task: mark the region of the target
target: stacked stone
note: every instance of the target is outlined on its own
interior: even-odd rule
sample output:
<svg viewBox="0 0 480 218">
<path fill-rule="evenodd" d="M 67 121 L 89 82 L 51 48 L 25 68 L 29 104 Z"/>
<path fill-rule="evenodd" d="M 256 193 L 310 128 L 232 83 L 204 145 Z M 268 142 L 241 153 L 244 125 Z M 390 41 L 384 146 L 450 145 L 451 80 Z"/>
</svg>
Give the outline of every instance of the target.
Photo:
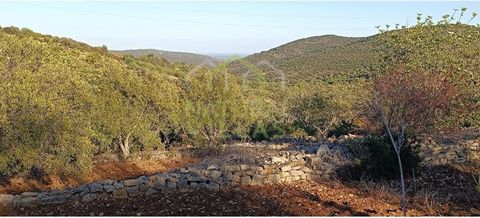
<svg viewBox="0 0 480 218">
<path fill-rule="evenodd" d="M 27 192 L 17 195 L 12 195 L 6 194 L 0 195 L 0 204 L 4 205 L 23 206 L 31 206 L 45 204 L 63 203 L 67 201 L 90 201 L 94 199 L 112 197 L 115 199 L 123 199 L 140 196 L 147 196 L 161 192 L 171 192 L 175 191 L 182 192 L 186 192 L 201 189 L 207 189 L 217 191 L 221 189 L 242 185 L 255 185 L 285 183 L 303 180 L 316 180 L 323 177 L 328 178 L 334 173 L 337 166 L 332 157 L 332 152 L 329 147 L 325 145 L 320 147 L 316 154 L 305 154 L 305 152 L 291 151 L 279 152 L 277 156 L 272 156 L 269 160 L 262 165 L 249 164 L 214 166 L 204 166 L 200 168 L 182 168 L 176 169 L 170 172 L 120 181 L 106 180 L 101 182 L 91 183 L 67 190 L 57 190 L 45 192 Z"/>
<path fill-rule="evenodd" d="M 464 164 L 468 161 L 480 161 L 480 139 L 469 140 L 465 140 L 457 143 L 452 144 L 448 144 L 438 143 L 431 138 L 428 138 L 424 141 L 419 143 L 420 152 L 419 150 L 420 155 L 423 159 L 423 164 L 430 165 L 446 165 L 450 164 L 455 165 L 460 165 Z"/>
</svg>

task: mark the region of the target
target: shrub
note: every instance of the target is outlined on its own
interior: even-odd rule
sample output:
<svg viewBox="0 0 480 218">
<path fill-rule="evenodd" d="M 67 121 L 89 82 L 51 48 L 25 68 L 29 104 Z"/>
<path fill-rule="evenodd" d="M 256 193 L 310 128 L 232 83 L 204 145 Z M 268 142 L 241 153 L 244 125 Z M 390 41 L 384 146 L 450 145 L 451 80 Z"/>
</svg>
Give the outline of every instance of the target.
<svg viewBox="0 0 480 218">
<path fill-rule="evenodd" d="M 346 143 L 348 151 L 352 161 L 352 165 L 345 171 L 343 176 L 347 176 L 352 179 L 359 180 L 369 178 L 376 180 L 393 179 L 398 176 L 399 172 L 398 162 L 394 148 L 390 145 L 386 139 L 371 136 L 369 137 L 358 139 L 352 139 Z M 416 147 L 409 145 L 403 147 L 401 152 L 403 168 L 406 175 L 411 175 L 413 169 L 417 170 L 421 160 L 416 151 Z"/>
<path fill-rule="evenodd" d="M 249 136 L 251 140 L 256 141 L 261 141 L 265 140 L 279 137 L 283 137 L 292 132 L 292 128 L 287 125 L 282 123 L 276 122 L 272 122 L 274 123 L 260 124 L 256 124 L 252 125 L 249 132 Z"/>
</svg>

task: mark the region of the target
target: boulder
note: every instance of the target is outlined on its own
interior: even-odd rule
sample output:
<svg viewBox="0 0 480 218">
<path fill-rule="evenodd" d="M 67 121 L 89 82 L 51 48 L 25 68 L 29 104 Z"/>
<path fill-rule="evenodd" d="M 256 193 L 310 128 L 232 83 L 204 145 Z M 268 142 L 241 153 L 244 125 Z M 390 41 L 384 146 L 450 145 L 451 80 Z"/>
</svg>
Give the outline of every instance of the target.
<svg viewBox="0 0 480 218">
<path fill-rule="evenodd" d="M 86 189 L 86 185 L 82 185 L 80 186 L 79 186 L 75 188 L 69 190 L 68 192 L 73 195 L 74 194 L 80 193 L 84 191 Z"/>
</svg>

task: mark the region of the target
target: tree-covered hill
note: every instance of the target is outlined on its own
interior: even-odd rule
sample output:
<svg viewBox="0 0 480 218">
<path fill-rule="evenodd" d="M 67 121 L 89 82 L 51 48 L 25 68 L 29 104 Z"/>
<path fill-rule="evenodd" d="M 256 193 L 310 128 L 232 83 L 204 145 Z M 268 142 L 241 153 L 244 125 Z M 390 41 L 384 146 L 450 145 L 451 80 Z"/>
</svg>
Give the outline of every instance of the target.
<svg viewBox="0 0 480 218">
<path fill-rule="evenodd" d="M 282 71 L 289 83 L 293 83 L 297 81 L 302 81 L 319 80 L 328 82 L 342 80 L 351 80 L 360 77 L 367 77 L 369 72 L 369 68 L 379 60 L 380 56 L 374 49 L 374 37 L 344 37 L 333 35 L 324 35 L 297 40 L 272 49 L 248 56 L 239 62 L 254 64 L 267 61 L 272 64 L 275 68 Z M 235 62 L 232 65 L 236 72 L 242 73 L 245 69 L 242 67 L 243 63 Z M 264 68 L 268 73 L 272 69 Z"/>
<path fill-rule="evenodd" d="M 199 65 L 204 64 L 210 62 L 215 63 L 219 62 L 219 61 L 209 56 L 205 55 L 191 53 L 185 52 L 177 52 L 160 50 L 152 49 L 134 49 L 132 50 L 112 50 L 111 52 L 115 54 L 123 56 L 124 55 L 131 55 L 135 57 L 145 56 L 151 54 L 159 58 L 162 58 L 170 62 L 177 63 L 184 63 L 188 64 Z"/>
</svg>

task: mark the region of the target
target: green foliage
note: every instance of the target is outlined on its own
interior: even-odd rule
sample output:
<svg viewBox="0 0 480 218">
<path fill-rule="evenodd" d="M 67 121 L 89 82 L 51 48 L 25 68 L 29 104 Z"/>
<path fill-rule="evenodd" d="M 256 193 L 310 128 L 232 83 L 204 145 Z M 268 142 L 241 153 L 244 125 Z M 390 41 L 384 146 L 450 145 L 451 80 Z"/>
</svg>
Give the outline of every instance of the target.
<svg viewBox="0 0 480 218">
<path fill-rule="evenodd" d="M 121 144 L 130 144 L 129 149 L 140 150 L 161 149 L 160 134 L 178 126 L 179 91 L 174 77 L 175 69 L 166 70 L 151 63 L 133 59 L 121 59 L 107 53 L 103 49 L 92 48 L 84 44 L 71 40 L 46 36 L 26 30 L 13 28 L 0 29 L 0 90 L 1 94 L 0 99 L 0 173 L 10 175 L 28 172 L 34 166 L 51 173 L 65 175 L 80 175 L 89 171 L 92 166 L 92 158 L 94 154 L 111 150 L 117 150 Z"/>
<path fill-rule="evenodd" d="M 355 139 L 351 140 L 346 143 L 348 150 L 352 160 L 352 165 L 348 167 L 344 173 L 344 175 L 357 180 L 369 178 L 380 180 L 385 179 L 393 179 L 397 177 L 399 173 L 398 160 L 393 146 L 386 140 L 382 138 L 372 137 L 366 137 L 368 138 Z M 411 175 L 413 169 L 417 170 L 421 160 L 417 154 L 416 148 L 409 145 L 407 145 L 402 148 L 401 152 L 403 168 L 406 176 Z"/>
<path fill-rule="evenodd" d="M 480 48 L 480 27 L 469 24 L 476 15 L 464 22 L 461 21 L 465 16 L 466 8 L 454 12 L 459 16 L 451 15 L 445 15 L 440 21 L 435 23 L 429 15 L 425 19 L 420 13 L 417 19 L 418 23 L 414 26 L 390 31 L 382 30 L 378 38 L 379 44 L 381 44 L 384 58 L 383 66 L 379 69 L 384 72 L 388 70 L 389 67 L 393 67 L 399 64 L 405 65 L 407 70 L 438 72 L 445 76 L 451 76 L 456 85 L 458 90 L 469 100 L 470 105 L 465 105 L 459 104 L 458 107 L 465 107 L 469 106 L 470 113 L 466 116 L 458 117 L 452 116 L 452 122 L 456 122 L 465 126 L 480 126 L 480 115 L 478 112 L 480 108 Z"/>
<path fill-rule="evenodd" d="M 183 80 L 181 97 L 182 105 L 181 125 L 184 130 L 192 136 L 195 141 L 208 145 L 216 145 L 221 142 L 228 135 L 233 135 L 246 136 L 248 129 L 254 118 L 247 100 L 242 90 L 239 80 L 229 73 L 224 67 L 220 67 L 210 70 L 203 68 L 188 73 Z"/>
<path fill-rule="evenodd" d="M 283 123 L 273 122 L 272 123 L 264 124 L 265 123 L 256 124 L 252 125 L 250 129 L 249 134 L 250 139 L 254 140 L 255 141 L 262 141 L 278 137 L 282 137 L 286 136 L 290 133 L 293 132 L 292 128 L 288 125 Z"/>
<path fill-rule="evenodd" d="M 329 132 L 344 122 L 352 122 L 358 115 L 358 109 L 355 107 L 367 96 L 364 90 L 365 82 L 347 83 L 339 83 L 331 84 L 319 82 L 320 83 L 300 83 L 290 89 L 289 102 L 289 112 L 292 122 L 303 128 L 308 132 L 313 132 L 324 137 L 328 136 Z"/>
</svg>

